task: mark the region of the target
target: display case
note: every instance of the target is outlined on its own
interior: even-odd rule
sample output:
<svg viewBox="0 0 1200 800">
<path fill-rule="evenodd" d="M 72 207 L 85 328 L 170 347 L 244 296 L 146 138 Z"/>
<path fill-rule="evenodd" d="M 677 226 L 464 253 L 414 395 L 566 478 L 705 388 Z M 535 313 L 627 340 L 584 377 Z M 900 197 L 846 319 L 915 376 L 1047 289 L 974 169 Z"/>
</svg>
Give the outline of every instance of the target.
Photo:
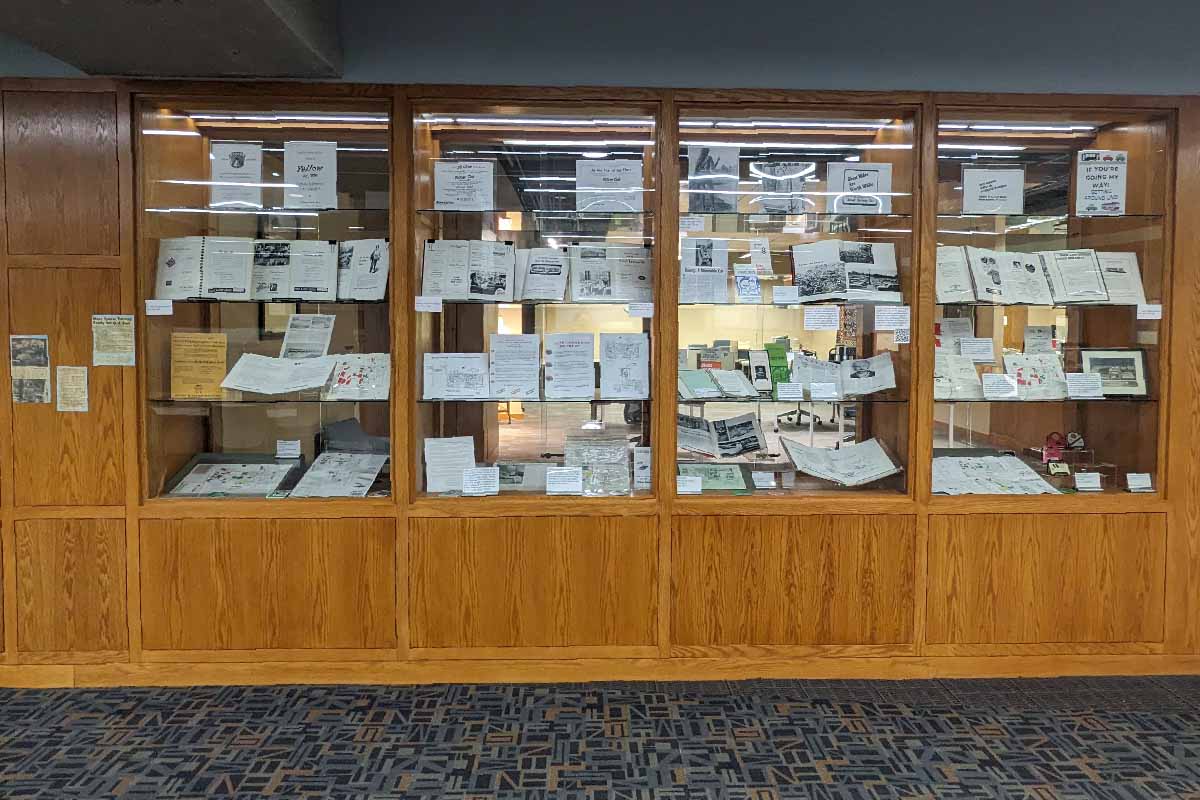
<svg viewBox="0 0 1200 800">
<path fill-rule="evenodd" d="M 677 424 L 677 492 L 683 494 L 783 497 L 847 491 L 899 494 L 908 492 L 910 391 L 913 378 L 909 333 L 915 271 L 912 221 L 915 207 L 917 109 L 912 107 L 717 108 L 682 107 L 679 122 L 679 250 Z"/>
<path fill-rule="evenodd" d="M 414 496 L 537 495 L 634 496 L 651 492 L 651 358 L 655 260 L 655 106 L 581 105 L 500 106 L 482 103 L 445 103 L 414 106 L 412 253 L 415 318 L 411 343 L 414 429 L 412 460 Z"/>
<path fill-rule="evenodd" d="M 1157 491 L 1162 466 L 1159 443 L 1169 262 L 1174 122 L 1170 111 L 1003 111 L 942 108 L 938 120 L 937 204 L 932 445 L 933 494 L 1054 494 L 1088 492 Z"/>
<path fill-rule="evenodd" d="M 390 495 L 390 441 L 391 332 L 389 293 L 390 103 L 377 101 L 263 102 L 163 98 L 141 102 L 135 117 L 139 183 L 138 274 L 143 316 L 144 485 L 147 498 L 213 498 L 374 497 Z"/>
</svg>

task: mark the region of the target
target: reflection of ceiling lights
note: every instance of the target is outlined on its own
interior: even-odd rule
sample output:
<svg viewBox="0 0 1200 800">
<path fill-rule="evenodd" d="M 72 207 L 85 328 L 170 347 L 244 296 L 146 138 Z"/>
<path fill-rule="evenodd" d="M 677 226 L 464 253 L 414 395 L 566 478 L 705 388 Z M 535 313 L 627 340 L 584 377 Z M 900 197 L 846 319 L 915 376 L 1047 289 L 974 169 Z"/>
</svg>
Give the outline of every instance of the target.
<svg viewBox="0 0 1200 800">
<path fill-rule="evenodd" d="M 1027 149 L 1025 146 L 1015 145 L 991 144 L 960 144 L 938 143 L 938 150 L 959 150 L 982 151 L 1023 151 Z"/>
<path fill-rule="evenodd" d="M 532 118 L 520 118 L 500 116 L 477 116 L 455 117 L 424 114 L 417 120 L 417 124 L 440 124 L 481 125 L 503 127 L 541 126 L 586 127 L 617 127 L 654 128 L 654 121 L 653 117 L 639 118 L 565 118 L 560 117 Z"/>
<path fill-rule="evenodd" d="M 1082 125 L 1072 125 L 1006 124 L 984 123 L 939 123 L 938 128 L 942 130 L 1012 131 L 1017 132 L 1056 132 L 1069 133 L 1094 131 L 1096 126 Z"/>
<path fill-rule="evenodd" d="M 601 151 L 585 151 L 581 153 L 584 158 L 593 159 L 602 159 L 607 157 L 608 153 Z"/>
<path fill-rule="evenodd" d="M 762 172 L 760 168 L 753 163 L 749 164 L 749 171 L 752 175 L 775 180 L 789 180 L 802 178 L 815 172 L 816 168 L 816 164 L 812 163 L 807 164 L 794 173 L 782 174 L 775 174 Z"/>
</svg>

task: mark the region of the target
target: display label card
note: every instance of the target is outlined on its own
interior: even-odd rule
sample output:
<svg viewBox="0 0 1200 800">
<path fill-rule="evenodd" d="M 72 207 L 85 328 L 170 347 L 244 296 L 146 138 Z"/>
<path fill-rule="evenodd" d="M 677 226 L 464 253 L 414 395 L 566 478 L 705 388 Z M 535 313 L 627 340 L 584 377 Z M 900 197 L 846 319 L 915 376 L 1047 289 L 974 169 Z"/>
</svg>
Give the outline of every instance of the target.
<svg viewBox="0 0 1200 800">
<path fill-rule="evenodd" d="M 812 382 L 809 387 L 810 396 L 813 401 L 836 401 L 841 399 L 838 392 L 837 384 L 824 382 Z"/>
<path fill-rule="evenodd" d="M 93 366 L 135 366 L 134 315 L 93 315 L 92 320 L 93 350 Z"/>
<path fill-rule="evenodd" d="M 1054 326 L 1048 325 L 1040 325 L 1036 326 L 1026 326 L 1024 337 L 1024 354 L 1052 354 L 1057 352 L 1057 342 L 1054 336 Z"/>
<path fill-rule="evenodd" d="M 804 389 L 804 384 L 800 383 L 776 383 L 777 399 L 783 401 L 801 401 L 805 400 Z"/>
<path fill-rule="evenodd" d="M 583 484 L 582 467 L 549 467 L 546 472 L 546 494 L 551 495 L 580 495 L 583 491 Z"/>
<path fill-rule="evenodd" d="M 827 210 L 832 213 L 870 213 L 891 214 L 891 191 L 892 165 L 888 163 L 832 162 L 827 165 L 827 191 L 828 195 Z"/>
<path fill-rule="evenodd" d="M 804 306 L 804 331 L 837 331 L 840 326 L 840 306 Z M 786 287 L 775 287 L 777 289 Z"/>
<path fill-rule="evenodd" d="M 699 476 L 693 476 L 677 475 L 677 494 L 682 495 L 697 495 L 702 493 L 702 478 Z"/>
<path fill-rule="evenodd" d="M 578 159 L 576 163 L 576 211 L 641 213 L 643 209 L 643 162 L 639 160 L 622 159 L 604 160 Z"/>
<path fill-rule="evenodd" d="M 337 187 L 337 143 L 318 141 L 289 141 L 284 143 L 284 182 L 293 185 L 283 189 L 285 208 L 333 209 L 338 208 Z"/>
<path fill-rule="evenodd" d="M 642 302 L 638 303 L 630 303 L 627 307 L 628 316 L 635 318 L 652 318 L 654 315 L 654 304 L 651 302 Z"/>
<path fill-rule="evenodd" d="M 988 400 L 1018 400 L 1018 384 L 1016 376 L 996 373 L 987 373 L 981 376 L 984 398 Z"/>
<path fill-rule="evenodd" d="M 1129 473 L 1126 475 L 1127 487 L 1130 492 L 1154 492 L 1150 473 Z"/>
<path fill-rule="evenodd" d="M 751 478 L 755 489 L 772 489 L 776 488 L 775 474 L 771 472 L 761 471 L 751 471 Z"/>
<path fill-rule="evenodd" d="M 1101 474 L 1097 472 L 1076 472 L 1074 476 L 1075 484 L 1075 488 L 1081 492 L 1097 492 L 1102 491 L 1101 478 Z"/>
<path fill-rule="evenodd" d="M 772 303 L 778 305 L 794 305 L 799 304 L 799 287 L 793 285 L 788 286 L 778 286 L 772 287 Z"/>
<path fill-rule="evenodd" d="M 494 465 L 489 467 L 478 467 L 463 470 L 463 496 L 482 496 L 497 495 L 499 491 L 499 467 Z"/>
<path fill-rule="evenodd" d="M 443 300 L 441 297 L 421 296 L 416 296 L 415 301 L 415 309 L 417 312 L 436 313 L 441 313 L 443 310 Z"/>
<path fill-rule="evenodd" d="M 907 329 L 911 327 L 911 314 L 910 307 L 906 305 L 877 305 L 875 309 L 875 330 L 880 331 Z"/>
<path fill-rule="evenodd" d="M 694 214 L 682 215 L 679 219 L 679 230 L 682 232 L 701 232 L 705 230 L 705 219 L 704 215 Z"/>
<path fill-rule="evenodd" d="M 147 299 L 145 302 L 145 314 L 148 316 L 173 316 L 173 301 L 169 299 L 164 300 L 154 299 Z"/>
<path fill-rule="evenodd" d="M 1006 214 L 1019 215 L 1024 213 L 1024 195 L 1025 173 L 1024 168 L 988 168 L 964 166 L 962 174 L 963 200 L 963 214 Z"/>
<path fill-rule="evenodd" d="M 633 447 L 633 490 L 651 490 L 651 479 L 652 451 L 650 447 Z"/>
<path fill-rule="evenodd" d="M 1047 463 L 1048 474 L 1054 476 L 1061 476 L 1070 475 L 1071 473 L 1070 465 L 1063 462 L 1058 462 L 1052 461 Z"/>
<path fill-rule="evenodd" d="M 300 458 L 302 454 L 301 440 L 277 440 L 276 445 L 276 453 L 275 457 L 278 459 L 291 459 Z"/>
<path fill-rule="evenodd" d="M 1163 308 L 1161 304 L 1138 304 L 1136 313 L 1138 320 L 1162 320 Z"/>
<path fill-rule="evenodd" d="M 895 344 L 910 344 L 911 338 L 911 328 L 898 328 L 893 331 L 894 341 Z"/>
<path fill-rule="evenodd" d="M 434 167 L 435 199 L 434 206 L 435 210 L 456 211 L 489 211 L 494 207 L 494 162 L 486 160 L 436 160 Z"/>
<path fill-rule="evenodd" d="M 84 366 L 57 366 L 56 371 L 56 411 L 61 412 L 70 412 L 85 413 L 89 410 L 88 405 L 88 368 Z"/>
<path fill-rule="evenodd" d="M 1128 164 L 1128 152 L 1112 150 L 1083 150 L 1078 153 L 1076 172 L 1076 213 L 1080 216 L 1102 216 L 1121 215 L 1125 214 Z"/>
<path fill-rule="evenodd" d="M 990 338 L 963 337 L 959 339 L 960 345 L 960 354 L 976 363 L 994 363 L 994 340 Z"/>
<path fill-rule="evenodd" d="M 1065 373 L 1069 399 L 1104 399 L 1101 373 L 1091 372 L 1083 372 L 1081 373 Z"/>
<path fill-rule="evenodd" d="M 251 209 L 262 208 L 262 142 L 214 141 L 210 147 L 210 173 L 211 181 L 209 206 L 214 208 Z"/>
<path fill-rule="evenodd" d="M 750 238 L 749 245 L 750 262 L 758 276 L 769 276 L 773 274 L 772 261 L 770 251 L 770 239 L 765 237 Z"/>
</svg>

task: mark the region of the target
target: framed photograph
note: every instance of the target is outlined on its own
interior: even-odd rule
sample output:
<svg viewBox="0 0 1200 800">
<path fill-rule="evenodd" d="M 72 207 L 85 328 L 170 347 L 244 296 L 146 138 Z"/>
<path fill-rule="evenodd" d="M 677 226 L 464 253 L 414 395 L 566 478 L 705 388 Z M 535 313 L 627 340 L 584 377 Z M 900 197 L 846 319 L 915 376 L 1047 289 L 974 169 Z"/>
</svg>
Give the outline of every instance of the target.
<svg viewBox="0 0 1200 800">
<path fill-rule="evenodd" d="M 1101 374 L 1102 391 L 1105 396 L 1124 396 L 1143 397 L 1148 395 L 1144 352 L 1140 350 L 1096 350 L 1082 349 L 1081 354 L 1081 371 Z"/>
</svg>

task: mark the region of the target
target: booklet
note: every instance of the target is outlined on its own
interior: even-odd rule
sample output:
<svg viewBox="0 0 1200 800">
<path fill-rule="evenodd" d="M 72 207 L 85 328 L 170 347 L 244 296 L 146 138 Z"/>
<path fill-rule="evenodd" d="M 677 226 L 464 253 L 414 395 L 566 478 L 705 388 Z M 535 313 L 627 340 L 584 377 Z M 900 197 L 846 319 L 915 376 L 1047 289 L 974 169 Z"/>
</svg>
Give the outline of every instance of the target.
<svg viewBox="0 0 1200 800">
<path fill-rule="evenodd" d="M 808 244 L 792 245 L 794 283 L 797 290 L 798 302 L 803 303 L 847 299 L 848 289 L 846 265 L 842 260 L 840 244 L 837 240 L 828 240 Z"/>
<path fill-rule="evenodd" d="M 519 251 L 524 253 L 520 284 L 519 300 L 536 300 L 558 302 L 564 299 L 569 271 L 568 248 L 534 248 L 529 250 Z"/>
<path fill-rule="evenodd" d="M 728 241 L 724 239 L 688 238 L 683 240 L 681 254 L 681 278 L 679 294 L 680 304 L 727 304 L 729 300 L 728 286 L 729 280 Z"/>
<path fill-rule="evenodd" d="M 1116 305 L 1146 305 L 1146 299 L 1136 253 L 1130 252 L 1097 252 L 1096 256 L 1101 269 L 1104 285 L 1108 295 L 1108 303 Z"/>
<path fill-rule="evenodd" d="M 839 241 L 839 259 L 843 263 L 847 284 L 846 296 L 848 300 L 873 303 L 903 303 L 897 267 L 894 243 Z"/>
<path fill-rule="evenodd" d="M 677 379 L 677 387 L 679 398 L 685 400 L 695 400 L 727 398 L 758 398 L 759 392 L 740 370 L 701 369 L 699 370 L 680 370 Z"/>
<path fill-rule="evenodd" d="M 318 389 L 325 386 L 334 367 L 335 359 L 329 356 L 296 359 L 274 358 L 251 353 L 243 353 L 233 368 L 221 383 L 222 388 L 268 395 L 284 394 L 311 389 Z"/>
<path fill-rule="evenodd" d="M 982 384 L 974 361 L 967 357 L 945 351 L 939 348 L 935 353 L 934 396 L 935 400 L 980 400 L 984 397 Z"/>
<path fill-rule="evenodd" d="M 836 398 L 859 396 L 896 388 L 895 376 L 891 351 L 885 351 L 875 356 L 861 359 L 851 359 L 841 362 L 830 362 L 799 354 L 792 360 L 791 383 L 802 385 L 812 398 L 812 384 L 822 384 L 833 387 L 831 391 Z"/>
<path fill-rule="evenodd" d="M 938 246 L 936 260 L 936 302 L 940 304 L 963 303 L 972 303 L 976 298 L 965 248 L 961 246 Z"/>
<path fill-rule="evenodd" d="M 647 399 L 650 393 L 649 378 L 649 336 L 644 333 L 600 333 L 600 399 L 615 399 L 634 400 Z"/>
<path fill-rule="evenodd" d="M 388 456 L 367 453 L 325 452 L 318 456 L 290 493 L 292 498 L 315 497 L 365 497 L 387 461 Z"/>
<path fill-rule="evenodd" d="M 166 238 L 159 240 L 155 291 L 154 298 L 159 299 L 184 300 L 201 296 L 202 267 L 205 239 L 202 235 L 176 238 Z"/>
<path fill-rule="evenodd" d="M 1063 399 L 1067 397 L 1067 383 L 1058 356 L 1054 354 L 1010 354 L 1003 355 L 1005 373 L 1016 378 L 1018 396 L 1019 400 L 1040 400 Z"/>
<path fill-rule="evenodd" d="M 566 333 L 562 334 L 546 334 L 544 338 L 544 390 L 546 399 L 583 399 L 590 400 L 595 397 L 596 377 L 594 355 L 595 340 L 592 333 Z"/>
<path fill-rule="evenodd" d="M 700 417 L 677 413 L 677 426 L 678 444 L 680 448 L 716 457 L 728 458 L 764 449 L 766 444 L 757 416 L 752 412 L 727 419 L 710 421 Z"/>
<path fill-rule="evenodd" d="M 933 458 L 932 475 L 932 491 L 936 494 L 956 495 L 973 494 L 1055 494 L 1059 493 L 1025 462 L 1015 456 L 960 457 L 941 456 Z"/>
<path fill-rule="evenodd" d="M 781 436 L 780 441 L 789 458 L 798 471 L 845 486 L 860 486 L 880 480 L 900 472 L 901 468 L 894 463 L 877 439 L 873 438 L 861 443 L 842 444 L 839 449 L 812 448 Z"/>
<path fill-rule="evenodd" d="M 577 246 L 570 247 L 570 293 L 572 302 L 583 303 L 594 302 L 607 303 L 616 302 L 614 291 L 614 266 L 609 257 L 609 248 L 602 246 Z"/>
<path fill-rule="evenodd" d="M 337 299 L 366 301 L 381 300 L 385 298 L 390 264 L 390 245 L 386 239 L 363 239 L 338 242 Z"/>
<path fill-rule="evenodd" d="M 1040 253 L 1043 270 L 1048 278 L 1055 304 L 1084 303 L 1104 303 L 1109 299 L 1099 262 L 1094 250 L 1088 249 L 1046 251 Z"/>
<path fill-rule="evenodd" d="M 540 398 L 541 366 L 540 362 L 541 338 L 538 334 L 489 334 L 489 370 L 490 395 L 497 399 L 512 399 L 535 400 Z"/>
<path fill-rule="evenodd" d="M 423 367 L 423 400 L 473 400 L 490 398 L 488 353 L 425 353 Z"/>
</svg>

